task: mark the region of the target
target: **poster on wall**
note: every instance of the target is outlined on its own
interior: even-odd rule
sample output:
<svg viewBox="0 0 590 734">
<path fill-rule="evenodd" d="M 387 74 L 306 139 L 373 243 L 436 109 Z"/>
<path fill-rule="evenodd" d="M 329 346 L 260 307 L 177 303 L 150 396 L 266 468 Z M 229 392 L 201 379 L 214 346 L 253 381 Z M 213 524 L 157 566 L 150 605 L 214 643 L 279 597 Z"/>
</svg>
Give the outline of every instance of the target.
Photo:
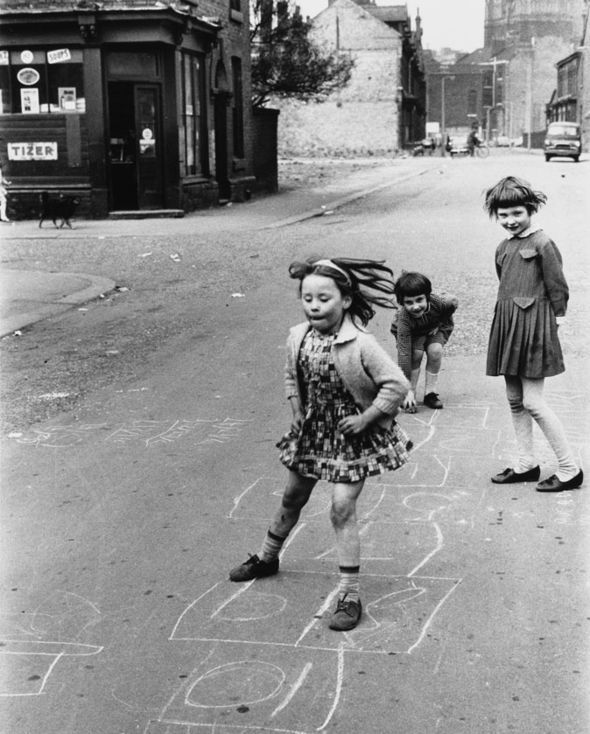
<svg viewBox="0 0 590 734">
<path fill-rule="evenodd" d="M 76 87 L 58 87 L 58 91 L 59 109 L 66 111 L 76 111 Z"/>
<path fill-rule="evenodd" d="M 21 113 L 39 113 L 40 110 L 39 105 L 39 89 L 37 88 L 20 89 L 21 103 Z"/>
</svg>

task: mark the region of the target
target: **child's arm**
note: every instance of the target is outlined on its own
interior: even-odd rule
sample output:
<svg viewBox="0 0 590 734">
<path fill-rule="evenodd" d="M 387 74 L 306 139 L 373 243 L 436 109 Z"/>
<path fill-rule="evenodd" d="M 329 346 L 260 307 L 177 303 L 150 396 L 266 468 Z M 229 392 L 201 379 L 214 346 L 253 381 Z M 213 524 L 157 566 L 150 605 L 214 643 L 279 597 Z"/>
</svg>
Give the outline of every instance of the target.
<svg viewBox="0 0 590 734">
<path fill-rule="evenodd" d="M 370 405 L 362 414 L 354 415 L 349 415 L 339 421 L 338 428 L 344 435 L 355 435 L 361 433 L 373 423 L 384 417 L 384 413 L 373 405 Z"/>
<path fill-rule="evenodd" d="M 299 433 L 303 424 L 304 416 L 300 401 L 298 396 L 291 396 L 289 399 L 292 411 L 291 432 L 295 434 Z"/>
<path fill-rule="evenodd" d="M 292 410 L 291 432 L 299 433 L 303 419 L 303 412 L 297 376 L 297 368 L 293 361 L 293 349 L 291 343 L 291 337 L 288 338 L 287 345 L 287 353 L 284 371 L 285 387 L 285 393 Z"/>
<path fill-rule="evenodd" d="M 390 331 L 394 336 L 396 340 L 397 354 L 397 361 L 400 368 L 407 379 L 411 379 L 412 336 L 408 317 L 403 309 L 398 311 L 396 319 L 392 324 Z"/>
<path fill-rule="evenodd" d="M 431 294 L 431 304 L 435 306 L 441 322 L 448 322 L 453 313 L 455 312 L 459 304 L 458 300 L 455 295 L 448 294 L 444 295 Z"/>
<path fill-rule="evenodd" d="M 540 247 L 541 262 L 544 281 L 548 297 L 552 305 L 553 310 L 556 317 L 563 317 L 566 313 L 569 296 L 569 289 L 563 272 L 561 255 L 553 240 L 548 239 Z"/>
<path fill-rule="evenodd" d="M 386 416 L 394 416 L 397 412 L 409 390 L 410 386 L 402 371 L 374 338 L 366 335 L 361 353 L 361 367 L 372 380 L 377 388 L 377 393 L 372 403 L 361 414 L 348 416 L 339 423 L 339 429 L 344 433 L 360 433 L 373 423 Z"/>
<path fill-rule="evenodd" d="M 412 336 L 410 326 L 404 310 L 398 312 L 396 320 L 392 324 L 391 331 L 394 335 L 396 339 L 397 353 L 397 360 L 399 366 L 407 380 L 411 380 L 412 364 Z M 406 411 L 412 413 L 416 412 L 416 403 L 414 391 L 411 386 L 402 404 L 402 408 Z"/>
</svg>

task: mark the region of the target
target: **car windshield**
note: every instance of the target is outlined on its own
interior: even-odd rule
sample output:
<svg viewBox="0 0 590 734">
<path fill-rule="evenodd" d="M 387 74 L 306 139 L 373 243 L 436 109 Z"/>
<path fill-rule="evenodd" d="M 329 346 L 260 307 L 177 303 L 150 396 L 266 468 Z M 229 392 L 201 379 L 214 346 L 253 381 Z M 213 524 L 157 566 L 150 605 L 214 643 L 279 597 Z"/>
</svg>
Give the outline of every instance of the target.
<svg viewBox="0 0 590 734">
<path fill-rule="evenodd" d="M 579 130 L 576 126 L 556 125 L 552 125 L 549 129 L 548 133 L 551 135 L 569 138 L 575 138 L 579 136 Z"/>
</svg>

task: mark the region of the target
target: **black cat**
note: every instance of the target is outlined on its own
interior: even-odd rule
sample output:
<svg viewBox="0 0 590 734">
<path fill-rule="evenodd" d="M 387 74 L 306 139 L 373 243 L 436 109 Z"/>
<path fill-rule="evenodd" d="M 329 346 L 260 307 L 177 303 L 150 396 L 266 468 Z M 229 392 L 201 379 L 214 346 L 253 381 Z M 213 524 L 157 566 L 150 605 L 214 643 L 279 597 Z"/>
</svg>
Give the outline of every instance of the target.
<svg viewBox="0 0 590 734">
<path fill-rule="evenodd" d="M 69 228 L 72 228 L 71 222 L 71 218 L 80 202 L 78 197 L 61 194 L 56 198 L 50 198 L 49 193 L 45 191 L 41 193 L 41 213 L 39 221 L 40 229 L 45 219 L 51 219 L 56 227 L 62 228 L 66 223 Z M 61 219 L 61 225 L 57 224 L 57 219 Z"/>
</svg>

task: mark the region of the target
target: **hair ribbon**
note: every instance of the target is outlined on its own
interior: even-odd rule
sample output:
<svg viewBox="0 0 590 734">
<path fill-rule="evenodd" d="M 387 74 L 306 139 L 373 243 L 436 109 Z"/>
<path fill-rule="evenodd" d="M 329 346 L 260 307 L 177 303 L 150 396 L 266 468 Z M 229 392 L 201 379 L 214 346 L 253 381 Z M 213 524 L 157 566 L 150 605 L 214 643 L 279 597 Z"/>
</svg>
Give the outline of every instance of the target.
<svg viewBox="0 0 590 734">
<path fill-rule="evenodd" d="M 352 281 L 350 275 L 345 270 L 329 259 L 320 259 L 311 264 L 315 268 L 316 266 L 327 267 L 337 271 L 343 275 L 346 279 L 348 285 L 352 285 Z"/>
</svg>

